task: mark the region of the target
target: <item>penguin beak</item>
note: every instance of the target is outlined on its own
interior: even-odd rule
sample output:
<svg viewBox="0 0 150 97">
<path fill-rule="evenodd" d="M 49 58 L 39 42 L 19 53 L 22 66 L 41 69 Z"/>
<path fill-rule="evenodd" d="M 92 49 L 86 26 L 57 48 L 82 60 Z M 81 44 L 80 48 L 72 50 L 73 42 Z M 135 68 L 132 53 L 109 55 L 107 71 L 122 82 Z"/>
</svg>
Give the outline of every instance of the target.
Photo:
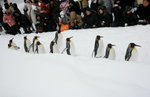
<svg viewBox="0 0 150 97">
<path fill-rule="evenodd" d="M 113 45 L 111 46 L 115 46 L 117 45 Z"/>
<path fill-rule="evenodd" d="M 141 47 L 140 45 L 136 45 L 134 46 Z"/>
<path fill-rule="evenodd" d="M 103 36 L 100 36 L 100 38 L 103 38 Z"/>
</svg>

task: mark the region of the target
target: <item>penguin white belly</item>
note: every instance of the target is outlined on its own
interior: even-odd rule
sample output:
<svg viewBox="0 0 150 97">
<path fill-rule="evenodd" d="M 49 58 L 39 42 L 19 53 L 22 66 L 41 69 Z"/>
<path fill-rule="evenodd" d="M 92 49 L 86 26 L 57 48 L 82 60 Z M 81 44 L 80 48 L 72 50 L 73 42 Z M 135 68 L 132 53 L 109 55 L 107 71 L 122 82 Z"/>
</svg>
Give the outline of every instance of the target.
<svg viewBox="0 0 150 97">
<path fill-rule="evenodd" d="M 63 43 L 63 35 L 62 34 L 58 34 L 58 37 L 57 44 L 58 49 L 59 51 Z"/>
<path fill-rule="evenodd" d="M 10 44 L 13 46 L 18 46 L 13 42 Z"/>
<path fill-rule="evenodd" d="M 70 48 L 70 52 L 72 56 L 76 56 L 75 47 L 74 43 L 72 42 L 71 41 Z"/>
<path fill-rule="evenodd" d="M 30 42 L 30 40 L 26 40 L 26 46 L 30 53 L 31 40 Z"/>
<path fill-rule="evenodd" d="M 100 40 L 99 43 L 99 45 L 96 57 L 102 57 L 103 56 L 104 48 L 103 40 Z"/>
<path fill-rule="evenodd" d="M 30 40 L 26 40 L 26 45 L 29 50 L 30 44 L 31 46 L 31 41 Z"/>
<path fill-rule="evenodd" d="M 55 43 L 53 47 L 53 53 L 59 53 L 58 45 Z"/>
<path fill-rule="evenodd" d="M 45 53 L 45 49 L 43 45 L 39 45 L 38 48 L 38 53 L 41 54 Z"/>
<path fill-rule="evenodd" d="M 132 54 L 129 60 L 130 61 L 136 61 L 138 56 L 138 53 L 137 49 L 134 48 L 132 51 Z"/>
<path fill-rule="evenodd" d="M 35 40 L 34 45 L 33 43 L 34 47 L 34 53 L 36 49 L 36 45 L 38 41 L 39 40 Z"/>
<path fill-rule="evenodd" d="M 111 48 L 110 50 L 108 59 L 113 60 L 117 59 L 116 58 L 116 56 L 114 48 Z"/>
</svg>

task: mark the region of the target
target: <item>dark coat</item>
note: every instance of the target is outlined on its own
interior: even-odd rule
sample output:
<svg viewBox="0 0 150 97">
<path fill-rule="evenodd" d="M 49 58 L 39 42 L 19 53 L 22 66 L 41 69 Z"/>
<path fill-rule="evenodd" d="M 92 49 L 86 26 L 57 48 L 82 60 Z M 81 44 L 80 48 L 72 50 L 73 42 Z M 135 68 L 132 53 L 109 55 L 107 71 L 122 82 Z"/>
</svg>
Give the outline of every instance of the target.
<svg viewBox="0 0 150 97">
<path fill-rule="evenodd" d="M 127 26 L 131 26 L 139 24 L 138 23 L 138 18 L 136 13 L 132 13 L 128 14 L 126 12 L 124 16 L 125 20 L 124 18 L 125 22 L 126 24 L 127 22 Z"/>
<path fill-rule="evenodd" d="M 146 7 L 145 8 L 142 4 L 138 6 L 137 11 L 136 11 L 138 15 L 140 20 L 144 20 L 144 19 L 148 21 L 150 24 L 150 5 Z"/>
<path fill-rule="evenodd" d="M 107 13 L 104 12 L 103 14 L 98 14 L 98 26 L 101 27 L 109 27 L 111 23 L 111 15 Z"/>
<path fill-rule="evenodd" d="M 93 25 L 97 25 L 98 23 L 98 18 L 96 13 L 92 12 L 91 13 L 90 15 L 86 15 L 83 19 L 83 20 L 85 24 L 85 28 L 93 28 Z"/>
<path fill-rule="evenodd" d="M 77 13 L 75 14 L 81 15 L 81 10 L 79 6 L 79 3 L 78 2 L 74 2 L 72 1 L 71 5 L 73 5 L 69 7 L 69 12 L 75 11 Z"/>
<path fill-rule="evenodd" d="M 112 11 L 114 14 L 114 19 L 113 26 L 124 26 L 124 20 L 123 9 L 121 5 L 119 5 L 115 7 L 112 9 Z"/>
</svg>

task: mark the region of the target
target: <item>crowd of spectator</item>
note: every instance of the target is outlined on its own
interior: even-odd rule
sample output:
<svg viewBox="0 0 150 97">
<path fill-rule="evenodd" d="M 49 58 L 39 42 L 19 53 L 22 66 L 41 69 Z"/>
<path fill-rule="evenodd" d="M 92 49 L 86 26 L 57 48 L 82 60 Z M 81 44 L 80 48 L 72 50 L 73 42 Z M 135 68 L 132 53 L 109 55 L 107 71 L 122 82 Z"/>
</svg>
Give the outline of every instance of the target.
<svg viewBox="0 0 150 97">
<path fill-rule="evenodd" d="M 14 35 L 17 34 L 21 34 L 20 28 L 23 28 L 25 34 L 34 32 L 39 33 L 60 30 L 62 31 L 70 29 L 84 29 L 88 28 L 107 27 L 118 27 L 131 26 L 139 24 L 146 25 L 146 24 L 150 24 L 150 0 L 128 0 L 130 1 L 124 0 L 92 0 L 89 5 L 89 0 L 80 0 L 76 1 L 72 0 L 60 0 L 62 1 L 54 0 L 24 0 L 24 7 L 22 12 L 19 8 L 18 9 L 17 3 L 13 3 L 6 0 L 4 0 L 4 3 L 3 7 L 0 3 L 0 32 L 4 29 L 6 32 L 6 34 L 10 34 Z"/>
</svg>

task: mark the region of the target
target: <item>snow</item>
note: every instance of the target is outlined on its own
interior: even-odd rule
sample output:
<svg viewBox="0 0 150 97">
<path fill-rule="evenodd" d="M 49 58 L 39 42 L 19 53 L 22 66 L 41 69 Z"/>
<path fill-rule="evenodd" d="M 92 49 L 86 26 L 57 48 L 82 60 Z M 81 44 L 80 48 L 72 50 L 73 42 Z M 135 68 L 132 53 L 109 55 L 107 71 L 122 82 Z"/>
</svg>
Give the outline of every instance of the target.
<svg viewBox="0 0 150 97">
<path fill-rule="evenodd" d="M 144 26 L 138 26 L 119 28 L 104 28 L 75 30 L 71 30 L 62 32 L 64 38 L 62 50 L 65 48 L 65 38 L 73 36 L 72 41 L 74 42 L 77 54 L 77 56 L 69 56 L 65 54 L 49 54 L 49 45 L 55 36 L 55 32 L 44 33 L 38 34 L 24 34 L 12 36 L 13 35 L 1 35 L 0 38 L 0 60 L 0 97 L 63 97 L 150 97 L 150 80 L 149 76 L 150 72 L 150 61 L 149 59 L 150 55 L 149 50 L 150 46 L 149 41 L 150 32 L 149 34 L 150 25 Z M 102 34 L 105 48 L 108 43 L 111 43 L 116 45 L 114 48 L 116 52 L 116 60 L 112 60 L 101 58 L 92 58 L 92 52 L 94 47 L 95 37 Z M 31 41 L 34 36 L 40 36 L 39 40 L 45 46 L 46 52 L 45 54 L 29 54 L 24 52 L 23 45 L 23 37 L 27 35 Z M 128 62 L 124 61 L 124 57 L 127 47 L 130 42 L 134 42 L 142 46 L 141 48 L 137 48 L 139 55 L 137 60 Z M 7 47 L 8 41 L 13 38 L 17 46 L 21 47 L 21 49 L 17 51 L 13 50 L 9 50 Z"/>
<path fill-rule="evenodd" d="M 62 51 L 65 47 L 65 38 L 73 36 L 72 40 L 74 44 L 76 52 L 76 56 L 71 56 L 64 54 L 49 54 L 49 48 L 50 43 L 54 38 L 55 32 L 42 33 L 38 34 L 32 33 L 33 34 L 9 35 L 0 35 L 0 97 L 150 97 L 150 77 L 149 79 L 150 71 L 150 54 L 149 50 L 150 46 L 150 25 L 142 26 L 141 24 L 136 26 L 129 27 L 105 28 L 87 29 L 75 30 L 71 30 L 62 32 L 63 36 L 63 44 L 60 50 Z M 116 54 L 116 60 L 112 60 L 101 58 L 92 58 L 92 52 L 94 47 L 95 37 L 98 35 L 104 36 L 103 40 L 105 49 L 108 43 L 111 43 L 115 45 L 114 47 Z M 39 41 L 44 45 L 46 52 L 45 54 L 33 54 L 25 53 L 23 46 L 24 41 L 23 39 L 26 35 L 32 42 L 33 36 L 40 36 Z M 128 62 L 124 60 L 125 55 L 128 44 L 132 42 L 135 43 L 142 46 L 142 47 L 137 48 L 138 52 L 138 60 Z M 16 50 L 12 50 L 7 48 L 8 43 L 11 38 L 14 38 L 14 42 L 22 49 Z M 16 0 L 14 1 L 21 2 Z M 18 6 L 22 6 L 21 4 Z"/>
</svg>

